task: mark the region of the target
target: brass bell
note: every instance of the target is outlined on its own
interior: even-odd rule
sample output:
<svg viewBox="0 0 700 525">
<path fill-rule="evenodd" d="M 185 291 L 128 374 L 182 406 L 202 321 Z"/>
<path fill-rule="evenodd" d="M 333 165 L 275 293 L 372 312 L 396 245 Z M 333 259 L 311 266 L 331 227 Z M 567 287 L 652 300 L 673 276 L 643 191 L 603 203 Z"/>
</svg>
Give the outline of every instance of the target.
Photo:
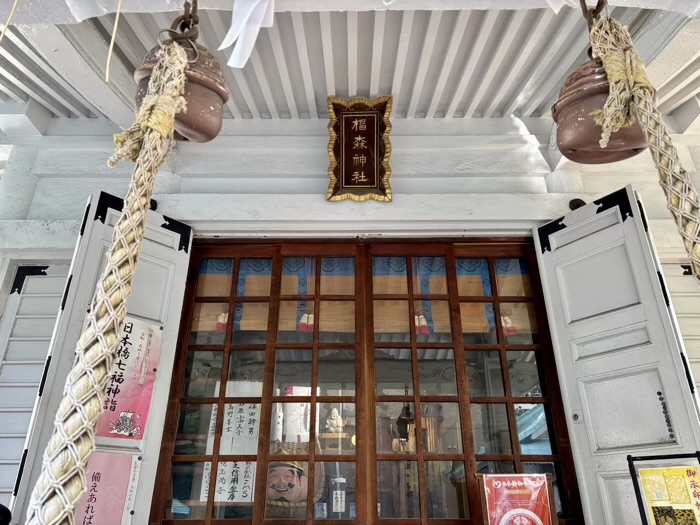
<svg viewBox="0 0 700 525">
<path fill-rule="evenodd" d="M 636 120 L 632 126 L 621 129 L 611 135 L 608 145 L 604 148 L 600 148 L 601 128 L 593 121 L 593 113 L 603 108 L 609 93 L 609 82 L 601 61 L 596 59 L 587 62 L 572 72 L 566 80 L 560 92 L 559 99 L 552 108 L 552 114 L 557 126 L 557 145 L 561 153 L 570 160 L 584 164 L 597 164 L 621 161 L 639 154 L 646 149 L 647 143 L 640 124 Z"/>
<path fill-rule="evenodd" d="M 185 15 L 177 18 L 170 29 L 164 30 L 170 32 L 173 40 L 177 41 L 185 50 L 190 63 L 186 71 L 187 81 L 185 87 L 186 111 L 177 112 L 175 119 L 175 139 L 196 142 L 208 142 L 215 138 L 221 130 L 223 118 L 223 106 L 228 100 L 230 95 L 224 79 L 221 65 L 210 50 L 194 42 L 198 35 L 196 7 L 196 1 L 192 13 L 188 1 L 185 5 Z M 150 50 L 145 57 L 141 65 L 133 74 L 138 85 L 135 100 L 138 109 L 147 92 L 148 83 L 153 70 L 158 60 L 159 45 Z M 168 44 L 172 40 L 167 40 L 161 44 Z"/>
</svg>

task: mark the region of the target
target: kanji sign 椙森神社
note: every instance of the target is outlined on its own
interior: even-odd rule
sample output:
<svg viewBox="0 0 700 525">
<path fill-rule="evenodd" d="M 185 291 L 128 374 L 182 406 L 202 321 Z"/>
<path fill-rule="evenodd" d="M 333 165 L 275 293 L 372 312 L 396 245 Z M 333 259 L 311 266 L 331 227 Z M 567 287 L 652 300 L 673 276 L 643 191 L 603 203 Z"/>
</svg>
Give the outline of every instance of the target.
<svg viewBox="0 0 700 525">
<path fill-rule="evenodd" d="M 484 493 L 489 525 L 553 525 L 547 474 L 513 474 L 511 475 L 484 475 Z"/>
<path fill-rule="evenodd" d="M 330 139 L 328 150 L 330 161 L 329 173 L 330 181 L 327 196 L 328 200 L 340 200 L 351 199 L 357 201 L 363 201 L 371 199 L 381 201 L 391 201 L 392 195 L 389 181 L 391 174 L 389 163 L 391 148 L 389 137 L 391 126 L 389 119 L 393 97 L 388 96 L 371 100 L 360 98 L 346 100 L 333 97 L 328 98 L 330 120 L 329 127 Z"/>
</svg>

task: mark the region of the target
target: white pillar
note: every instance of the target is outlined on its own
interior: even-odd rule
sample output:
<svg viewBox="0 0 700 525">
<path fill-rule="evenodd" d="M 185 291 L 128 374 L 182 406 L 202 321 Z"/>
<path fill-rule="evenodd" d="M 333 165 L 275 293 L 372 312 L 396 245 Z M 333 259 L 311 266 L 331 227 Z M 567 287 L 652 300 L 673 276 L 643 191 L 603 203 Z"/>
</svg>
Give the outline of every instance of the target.
<svg viewBox="0 0 700 525">
<path fill-rule="evenodd" d="M 23 219 L 27 217 L 37 184 L 37 177 L 32 174 L 32 168 L 36 153 L 36 148 L 32 146 L 14 146 L 8 158 L 4 172 L 0 178 L 0 219 Z"/>
</svg>

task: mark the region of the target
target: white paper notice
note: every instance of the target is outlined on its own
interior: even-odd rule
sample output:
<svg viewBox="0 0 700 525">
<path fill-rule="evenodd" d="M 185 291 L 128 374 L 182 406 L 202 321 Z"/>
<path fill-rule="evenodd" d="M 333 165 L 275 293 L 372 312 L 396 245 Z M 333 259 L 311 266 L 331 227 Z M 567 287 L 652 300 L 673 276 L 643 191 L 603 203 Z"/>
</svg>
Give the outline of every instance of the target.
<svg viewBox="0 0 700 525">
<path fill-rule="evenodd" d="M 214 502 L 231 502 L 244 503 L 253 501 L 253 496 L 255 481 L 256 462 L 246 461 L 241 462 L 237 461 L 230 461 L 218 463 L 216 489 L 214 497 Z"/>
<path fill-rule="evenodd" d="M 258 437 L 260 418 L 260 404 L 248 403 L 242 403 L 238 404 L 226 404 L 222 432 L 220 448 L 220 453 L 227 455 L 256 455 L 258 447 Z"/>
</svg>

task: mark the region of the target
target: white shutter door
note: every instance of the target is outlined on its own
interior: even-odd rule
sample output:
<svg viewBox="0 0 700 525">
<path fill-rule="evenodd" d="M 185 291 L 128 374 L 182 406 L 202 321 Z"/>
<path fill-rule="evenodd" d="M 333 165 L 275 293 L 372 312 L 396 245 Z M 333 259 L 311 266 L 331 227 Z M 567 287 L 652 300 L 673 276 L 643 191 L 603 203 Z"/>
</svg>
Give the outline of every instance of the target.
<svg viewBox="0 0 700 525">
<path fill-rule="evenodd" d="M 133 523 L 146 523 L 154 484 L 174 359 L 192 238 L 190 227 L 153 211 L 149 211 L 145 236 L 128 306 L 128 315 L 162 327 L 162 343 L 148 422 L 144 432 L 144 437 L 131 452 L 142 457 Z M 111 242 L 112 231 L 123 205 L 120 198 L 102 192 L 93 196 L 88 205 L 72 263 L 63 307 L 52 338 L 50 352 L 53 356 L 46 380 L 43 395 L 38 400 L 30 436 L 26 463 L 13 506 L 13 513 L 18 522 L 23 522 L 31 491 L 40 471 L 43 451 L 52 431 L 54 415 L 61 400 L 65 380 L 73 362 L 75 347 L 97 282 L 102 272 L 106 252 Z"/>
<path fill-rule="evenodd" d="M 535 230 L 537 252 L 556 359 L 585 515 L 586 523 L 620 525 L 641 523 L 626 460 L 627 455 L 671 454 L 698 450 L 700 430 L 696 411 L 666 302 L 645 229 L 644 221 L 632 190 L 629 186 Z"/>
<path fill-rule="evenodd" d="M 16 270 L 7 302 L 0 318 L 0 504 L 9 506 L 23 455 L 25 439 L 45 368 L 51 335 L 56 319 L 69 269 L 67 265 L 40 266 L 36 265 L 19 265 Z"/>
</svg>

